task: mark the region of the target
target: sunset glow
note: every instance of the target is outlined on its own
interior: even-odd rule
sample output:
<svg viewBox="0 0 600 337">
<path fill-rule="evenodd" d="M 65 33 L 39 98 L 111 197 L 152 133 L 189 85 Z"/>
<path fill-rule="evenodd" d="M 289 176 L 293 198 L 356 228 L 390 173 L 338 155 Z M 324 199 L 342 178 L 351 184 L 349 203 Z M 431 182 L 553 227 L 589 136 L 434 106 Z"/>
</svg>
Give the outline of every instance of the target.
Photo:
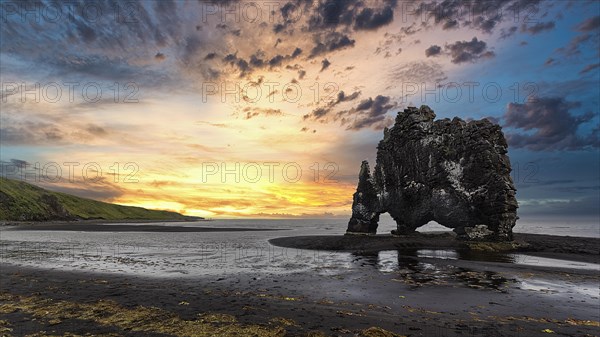
<svg viewBox="0 0 600 337">
<path fill-rule="evenodd" d="M 593 213 L 599 193 L 582 187 L 598 185 L 598 95 L 598 18 L 599 2 L 542 2 L 520 6 L 497 5 L 492 9 L 501 16 L 461 11 L 451 12 L 451 18 L 436 17 L 435 11 L 418 10 L 420 2 L 368 1 L 363 4 L 299 0 L 287 2 L 229 2 L 225 5 L 194 1 L 146 1 L 118 13 L 104 2 L 95 20 L 87 20 L 80 11 L 54 19 L 23 14 L 20 6 L 3 8 L 0 49 L 2 79 L 1 148 L 2 174 L 53 189 L 114 203 L 169 210 L 205 217 L 348 217 L 361 160 L 374 162 L 377 142 L 382 138 L 383 128 L 391 125 L 397 113 L 408 106 L 430 105 L 439 118 L 479 119 L 488 116 L 502 124 L 507 135 L 523 212 L 539 212 L 547 205 L 576 204 L 575 210 Z M 360 14 L 366 7 L 373 10 L 346 22 L 344 13 Z M 517 119 L 510 114 L 519 109 L 528 120 Z M 541 108 L 529 108 L 530 100 L 537 99 Z M 560 184 L 561 189 L 548 190 L 549 184 Z"/>
</svg>

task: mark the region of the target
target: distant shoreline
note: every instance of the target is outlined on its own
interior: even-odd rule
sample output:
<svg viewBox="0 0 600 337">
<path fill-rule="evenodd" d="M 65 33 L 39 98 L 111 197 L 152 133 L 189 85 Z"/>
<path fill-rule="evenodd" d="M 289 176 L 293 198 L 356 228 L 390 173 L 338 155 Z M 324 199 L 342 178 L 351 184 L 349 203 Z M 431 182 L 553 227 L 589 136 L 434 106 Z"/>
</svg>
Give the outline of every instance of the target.
<svg viewBox="0 0 600 337">
<path fill-rule="evenodd" d="M 67 224 L 71 225 L 92 224 L 103 224 L 126 223 L 168 223 L 179 222 L 183 223 L 187 222 L 206 221 L 213 221 L 212 219 L 196 218 L 190 218 L 188 219 L 126 219 L 118 220 L 92 219 L 70 220 L 59 220 L 37 221 L 22 221 L 0 220 L 0 226 L 22 226 L 29 225 L 33 226 L 55 224 Z"/>
<path fill-rule="evenodd" d="M 129 220 L 121 221 L 113 220 L 109 221 L 105 220 L 84 220 L 80 221 L 60 221 L 38 222 L 16 222 L 4 223 L 3 225 L 11 230 L 46 231 L 76 231 L 99 232 L 223 232 L 246 231 L 273 231 L 286 230 L 288 229 L 266 228 L 220 227 L 200 227 L 178 226 L 144 225 L 146 224 L 167 223 L 184 223 L 192 221 L 172 220 Z M 212 221 L 210 220 L 196 220 L 199 221 Z"/>
</svg>

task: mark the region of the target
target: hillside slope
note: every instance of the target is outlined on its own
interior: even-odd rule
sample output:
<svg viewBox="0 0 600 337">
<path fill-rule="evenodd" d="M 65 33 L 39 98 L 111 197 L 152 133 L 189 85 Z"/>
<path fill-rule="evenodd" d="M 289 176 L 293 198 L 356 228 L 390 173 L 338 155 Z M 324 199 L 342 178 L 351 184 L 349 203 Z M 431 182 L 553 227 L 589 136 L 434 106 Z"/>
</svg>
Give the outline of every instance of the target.
<svg viewBox="0 0 600 337">
<path fill-rule="evenodd" d="M 8 179 L 0 177 L 0 220 L 15 221 L 37 221 L 60 220 L 98 219 L 111 220 L 192 220 L 197 218 L 185 216 L 175 212 L 150 210 L 144 208 L 118 205 L 78 197 L 63 193 L 50 191 L 25 182 Z"/>
</svg>

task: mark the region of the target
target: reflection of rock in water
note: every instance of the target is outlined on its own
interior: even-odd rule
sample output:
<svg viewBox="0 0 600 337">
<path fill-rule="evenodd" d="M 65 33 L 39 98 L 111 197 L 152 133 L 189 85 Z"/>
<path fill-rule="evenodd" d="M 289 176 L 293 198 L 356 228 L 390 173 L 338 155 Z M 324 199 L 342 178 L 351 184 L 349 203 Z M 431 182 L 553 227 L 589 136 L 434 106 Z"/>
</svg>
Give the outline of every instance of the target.
<svg viewBox="0 0 600 337">
<path fill-rule="evenodd" d="M 514 283 L 517 281 L 513 279 L 508 279 L 494 272 L 488 271 L 474 271 L 463 268 L 458 268 L 454 275 L 457 279 L 462 281 L 468 287 L 476 289 L 491 289 L 506 293 L 509 283 Z"/>
<path fill-rule="evenodd" d="M 467 249 L 461 249 L 457 250 L 458 254 L 458 258 L 462 260 L 479 261 L 491 262 L 514 263 L 515 259 L 513 255 L 504 253 L 492 252 L 475 250 Z"/>
<path fill-rule="evenodd" d="M 373 267 L 377 267 L 379 263 L 379 252 L 375 251 L 362 251 L 358 252 L 353 252 L 352 254 L 352 258 L 353 256 L 352 262 L 357 264 L 361 267 L 368 266 Z"/>
<path fill-rule="evenodd" d="M 396 266 L 389 268 L 390 259 L 383 258 L 379 252 L 352 252 L 353 263 L 360 267 L 371 267 L 383 271 L 391 272 L 395 275 L 392 280 L 403 283 L 415 289 L 426 286 L 461 284 L 470 288 L 506 292 L 509 284 L 517 281 L 513 279 L 508 279 L 495 272 L 487 271 L 476 271 L 447 264 L 423 262 L 419 259 L 424 256 L 422 250 L 397 250 Z M 467 257 L 465 260 L 470 260 L 504 262 L 509 262 L 506 255 L 492 255 L 486 254 L 480 255 L 473 253 L 468 257 L 462 254 L 452 255 L 450 251 L 440 251 L 436 253 L 427 252 L 426 257 L 430 257 L 439 253 L 442 259 L 446 256 L 454 256 Z"/>
<path fill-rule="evenodd" d="M 512 229 L 515 225 L 517 204 L 514 185 L 510 176 L 511 168 L 507 152 L 507 144 L 500 127 L 486 120 L 465 122 L 459 118 L 436 120 L 433 110 L 423 105 L 420 109 L 411 107 L 398 114 L 394 127 L 384 130 L 384 139 L 378 144 L 376 165 L 372 176 L 368 163 L 364 161 L 361 167 L 357 190 L 354 195 L 351 218 L 348 224 L 347 234 L 374 234 L 377 229 L 380 214 L 388 212 L 397 224 L 396 234 L 407 234 L 432 221 L 453 229 L 462 238 L 473 240 L 512 240 Z"/>
</svg>

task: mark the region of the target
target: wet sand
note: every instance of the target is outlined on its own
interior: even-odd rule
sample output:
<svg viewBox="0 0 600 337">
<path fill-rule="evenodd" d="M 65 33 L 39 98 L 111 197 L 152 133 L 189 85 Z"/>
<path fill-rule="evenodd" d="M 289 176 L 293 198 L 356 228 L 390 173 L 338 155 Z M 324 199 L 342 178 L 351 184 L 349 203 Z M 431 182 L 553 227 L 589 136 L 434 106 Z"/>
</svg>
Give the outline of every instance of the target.
<svg viewBox="0 0 600 337">
<path fill-rule="evenodd" d="M 126 274 L 52 270 L 0 263 L 0 335 L 21 336 L 45 331 L 47 335 L 84 334 L 115 336 L 420 336 L 434 337 L 455 336 L 597 336 L 600 326 L 599 270 L 595 269 L 575 269 L 542 265 L 531 266 L 485 260 L 444 259 L 409 255 L 402 252 L 426 247 L 421 238 L 323 236 L 316 237 L 272 239 L 272 243 L 306 248 L 312 245 L 351 251 L 353 267 L 342 273 L 319 270 L 276 275 L 260 271 L 212 276 L 145 277 Z M 564 238 L 519 235 L 518 239 L 530 242 L 528 249 L 535 253 L 597 261 L 598 239 Z M 399 251 L 394 265 L 382 271 L 381 254 L 390 250 Z M 460 244 L 447 237 L 436 236 L 431 248 Z"/>
<path fill-rule="evenodd" d="M 356 336 L 372 326 L 406 336 L 547 336 L 545 329 L 553 330 L 558 336 L 594 336 L 598 333 L 597 318 L 598 298 L 546 293 L 519 289 L 514 280 L 480 267 L 472 270 L 455 269 L 456 278 L 444 281 L 434 277 L 418 279 L 403 278 L 393 273 L 370 272 L 331 276 L 299 274 L 259 277 L 248 275 L 194 279 L 167 279 L 57 271 L 50 271 L 2 265 L 2 280 L 0 284 L 0 318 L 15 337 L 42 331 L 54 334 L 112 333 L 116 336 L 186 336 L 175 328 L 168 334 L 160 334 L 147 322 L 135 317 L 136 312 L 144 313 L 154 307 L 152 320 L 168 327 L 171 321 L 186 322 L 201 322 L 220 329 L 261 327 L 279 336 L 322 336 Z M 596 275 L 549 274 L 542 272 L 542 276 L 572 282 L 597 283 Z M 78 316 L 85 309 L 75 311 L 78 305 L 91 306 L 97 315 Z M 217 317 L 207 322 L 201 317 Z M 131 322 L 126 320 L 128 316 L 134 316 Z"/>
</svg>

